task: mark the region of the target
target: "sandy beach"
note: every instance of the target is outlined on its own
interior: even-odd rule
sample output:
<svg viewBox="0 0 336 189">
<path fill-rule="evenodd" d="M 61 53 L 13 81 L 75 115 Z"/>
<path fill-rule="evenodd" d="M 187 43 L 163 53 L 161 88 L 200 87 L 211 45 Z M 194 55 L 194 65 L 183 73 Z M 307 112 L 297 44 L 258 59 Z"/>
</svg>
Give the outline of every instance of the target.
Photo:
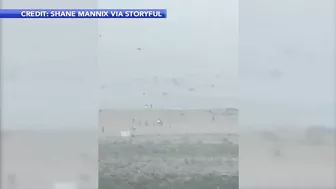
<svg viewBox="0 0 336 189">
<path fill-rule="evenodd" d="M 104 126 L 104 132 L 100 132 L 102 137 L 115 136 L 119 136 L 121 131 L 130 130 L 133 126 L 136 127 L 135 135 L 162 134 L 162 135 L 173 134 L 194 134 L 217 133 L 238 133 L 238 118 L 234 116 L 229 116 L 225 115 L 225 109 L 172 109 L 153 109 L 149 108 L 147 109 L 135 109 L 125 110 L 119 109 L 104 110 L 99 113 L 99 126 L 101 131 Z M 163 125 L 159 126 L 157 123 L 158 118 L 162 121 Z"/>
</svg>

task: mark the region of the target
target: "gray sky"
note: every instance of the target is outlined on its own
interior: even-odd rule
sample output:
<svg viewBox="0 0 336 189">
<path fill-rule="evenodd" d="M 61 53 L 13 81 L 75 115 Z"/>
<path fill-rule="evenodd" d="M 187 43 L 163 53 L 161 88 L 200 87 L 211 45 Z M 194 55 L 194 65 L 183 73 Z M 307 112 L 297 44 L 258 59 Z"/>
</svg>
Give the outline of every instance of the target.
<svg viewBox="0 0 336 189">
<path fill-rule="evenodd" d="M 213 108 L 237 105 L 236 99 L 238 90 L 237 85 L 238 63 L 238 1 L 232 0 L 215 0 L 205 1 L 199 0 L 193 1 L 192 7 L 189 3 L 175 0 L 163 1 L 143 0 L 139 1 L 101 1 L 100 7 L 111 7 L 164 8 L 168 9 L 168 20 L 99 20 L 99 28 L 101 35 L 99 46 L 99 61 L 101 81 L 105 88 L 101 91 L 101 108 L 108 108 L 112 107 L 125 108 L 135 107 L 140 108 L 147 104 L 152 104 L 155 108 Z M 173 85 L 172 78 L 176 79 L 180 84 L 180 86 Z M 195 92 L 190 92 L 188 88 L 194 88 Z M 162 96 L 163 91 L 169 94 L 166 96 Z M 154 76 L 158 77 L 157 82 L 154 82 Z M 141 52 L 136 49 L 141 48 Z M 145 97 L 142 93 L 146 93 Z"/>
<path fill-rule="evenodd" d="M 96 113 L 98 108 L 140 108 L 147 104 L 165 108 L 217 108 L 238 105 L 241 109 L 241 120 L 243 124 L 270 123 L 274 124 L 295 123 L 322 123 L 329 124 L 333 123 L 334 87 L 334 8 L 332 0 L 319 1 L 303 0 L 288 1 L 246 0 L 240 1 L 238 10 L 238 1 L 230 0 L 193 1 L 192 6 L 186 1 L 169 0 L 161 1 L 144 0 L 138 1 L 133 0 L 112 2 L 103 0 L 99 2 L 99 8 L 168 8 L 168 20 L 110 20 L 88 21 L 74 20 L 70 21 L 58 20 L 46 21 L 8 20 L 4 21 L 3 42 L 5 47 L 3 61 L 2 119 L 4 127 L 58 127 L 62 126 L 97 125 Z M 18 8 L 18 3 L 23 7 L 50 7 L 49 3 L 24 4 L 10 1 L 6 0 L 6 8 Z M 84 7 L 94 7 L 93 3 L 88 3 Z M 172 78 L 176 79 L 181 85 L 172 82 Z M 240 45 L 240 56 L 238 60 L 238 45 Z M 75 8 L 78 4 L 66 5 Z M 51 7 L 61 7 L 59 3 Z M 187 90 L 194 87 L 193 93 Z M 98 30 L 102 37 L 98 39 Z M 169 95 L 162 96 L 163 91 Z"/>
</svg>

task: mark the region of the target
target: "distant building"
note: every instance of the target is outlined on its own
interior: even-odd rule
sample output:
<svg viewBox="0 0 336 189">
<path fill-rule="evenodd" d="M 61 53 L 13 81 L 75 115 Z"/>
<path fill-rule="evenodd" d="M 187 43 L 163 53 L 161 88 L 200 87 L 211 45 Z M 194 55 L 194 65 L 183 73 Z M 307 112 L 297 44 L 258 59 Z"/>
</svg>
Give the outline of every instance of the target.
<svg viewBox="0 0 336 189">
<path fill-rule="evenodd" d="M 239 112 L 240 111 L 236 108 L 226 108 L 225 111 L 226 116 L 227 115 L 234 116 L 238 116 Z"/>
</svg>

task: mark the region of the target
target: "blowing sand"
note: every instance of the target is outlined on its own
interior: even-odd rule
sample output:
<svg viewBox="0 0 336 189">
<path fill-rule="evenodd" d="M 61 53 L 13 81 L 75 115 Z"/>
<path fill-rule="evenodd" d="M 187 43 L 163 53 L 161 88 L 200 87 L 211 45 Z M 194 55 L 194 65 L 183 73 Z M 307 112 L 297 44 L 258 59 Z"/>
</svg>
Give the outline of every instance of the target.
<svg viewBox="0 0 336 189">
<path fill-rule="evenodd" d="M 104 126 L 104 132 L 101 132 L 101 137 L 118 136 L 120 135 L 120 131 L 128 130 L 135 126 L 137 135 L 145 135 L 160 134 L 164 135 L 179 134 L 191 134 L 220 133 L 238 133 L 237 117 L 225 115 L 225 110 L 223 109 L 210 110 L 206 109 L 184 110 L 164 109 L 152 109 L 129 110 L 104 110 L 99 113 L 99 122 L 100 131 Z M 162 121 L 163 125 L 159 126 L 157 123 L 158 118 Z"/>
<path fill-rule="evenodd" d="M 240 187 L 249 189 L 260 188 L 270 189 L 274 188 L 279 189 L 328 189 L 335 189 L 335 182 L 335 135 L 332 133 L 326 134 L 323 138 L 323 144 L 314 144 L 305 138 L 305 129 L 295 131 L 290 131 L 283 132 L 274 130 L 270 132 L 279 138 L 273 141 L 269 135 L 269 131 L 265 136 L 265 132 L 260 131 L 240 132 L 240 148 L 239 159 Z"/>
<path fill-rule="evenodd" d="M 55 182 L 76 182 L 79 188 L 98 189 L 98 169 L 107 166 L 130 166 L 128 161 L 139 161 L 132 166 L 135 166 L 143 161 L 154 160 L 146 171 L 152 172 L 155 168 L 155 164 L 163 166 L 168 174 L 179 172 L 185 176 L 193 172 L 199 175 L 192 175 L 199 178 L 200 174 L 207 175 L 213 171 L 223 176 L 228 175 L 234 176 L 238 168 L 238 156 L 234 157 L 235 144 L 238 144 L 237 123 L 219 114 L 214 122 L 208 112 L 199 110 L 190 113 L 186 112 L 183 117 L 178 110 L 166 114 L 154 112 L 150 116 L 135 111 L 126 115 L 124 110 L 111 116 L 106 112 L 100 114 L 100 124 L 105 126 L 106 132 L 101 134 L 101 128 L 97 131 L 57 131 L 52 132 L 40 131 L 22 131 L 2 132 L 1 148 L 2 152 L 1 172 L 1 188 L 11 189 L 52 189 Z M 335 133 L 326 134 L 322 144 L 313 144 L 305 138 L 304 130 L 289 131 L 283 132 L 272 130 L 273 135 L 266 136 L 264 131 L 241 131 L 239 138 L 239 187 L 249 189 L 335 189 Z M 120 131 L 130 129 L 133 115 L 140 120 L 146 120 L 153 124 L 159 116 L 163 120 L 164 126 L 138 126 L 135 132 L 136 139 L 131 142 L 117 139 Z M 115 141 L 119 141 L 119 146 L 129 150 L 129 159 L 125 158 L 126 154 L 119 153 L 119 159 L 109 160 L 118 150 L 118 146 Z M 103 156 L 99 157 L 102 162 L 98 167 L 98 135 L 105 148 L 99 151 Z M 190 149 L 180 153 L 169 151 L 175 149 Z M 216 149 L 222 145 L 226 146 L 223 151 L 210 151 Z M 132 150 L 135 144 L 141 151 Z M 279 139 L 273 140 L 270 136 L 277 136 Z M 121 168 L 117 171 L 122 172 L 126 170 Z M 141 153 L 148 153 L 140 158 Z M 165 158 L 159 153 L 165 153 Z M 222 168 L 216 165 L 222 163 Z M 176 166 L 181 167 L 176 171 Z M 165 126 L 171 124 L 171 128 Z M 109 147 L 113 148 L 106 151 Z"/>
<path fill-rule="evenodd" d="M 71 183 L 75 182 L 80 188 L 97 188 L 98 157 L 97 134 L 97 130 L 93 131 L 55 131 L 51 132 L 43 131 L 20 131 L 6 132 L 2 133 L 2 144 L 1 148 L 2 152 L 1 173 L 1 188 L 12 189 L 53 189 L 54 183 Z"/>
</svg>

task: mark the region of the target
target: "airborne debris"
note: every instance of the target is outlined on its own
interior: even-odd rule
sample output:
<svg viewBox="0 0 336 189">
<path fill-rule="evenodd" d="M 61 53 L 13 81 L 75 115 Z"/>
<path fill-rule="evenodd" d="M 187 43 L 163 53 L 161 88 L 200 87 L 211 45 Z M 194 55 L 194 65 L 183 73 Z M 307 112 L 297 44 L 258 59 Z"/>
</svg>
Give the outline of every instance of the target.
<svg viewBox="0 0 336 189">
<path fill-rule="evenodd" d="M 275 149 L 274 154 L 274 156 L 278 157 L 282 156 L 282 154 L 280 150 L 281 149 Z"/>
<path fill-rule="evenodd" d="M 274 70 L 270 70 L 269 73 L 272 79 L 281 79 L 283 76 L 284 75 L 283 72 L 277 69 L 272 69 Z"/>
<path fill-rule="evenodd" d="M 174 85 L 179 86 L 181 84 L 176 80 L 178 79 L 173 78 L 172 81 Z"/>
<path fill-rule="evenodd" d="M 157 119 L 157 124 L 161 126 L 163 125 L 163 123 L 161 119 Z"/>
</svg>

